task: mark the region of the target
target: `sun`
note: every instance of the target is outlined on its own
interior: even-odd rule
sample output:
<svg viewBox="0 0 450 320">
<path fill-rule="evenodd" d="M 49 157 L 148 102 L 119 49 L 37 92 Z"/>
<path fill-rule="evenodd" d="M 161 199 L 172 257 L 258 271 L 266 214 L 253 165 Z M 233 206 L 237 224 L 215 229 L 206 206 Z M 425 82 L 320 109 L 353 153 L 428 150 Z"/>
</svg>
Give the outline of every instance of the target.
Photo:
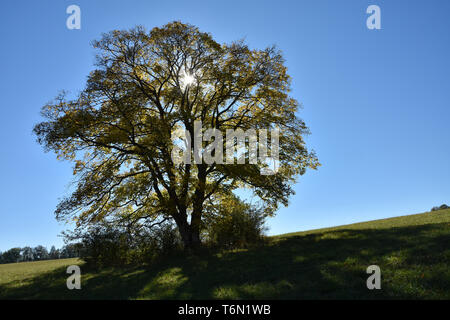
<svg viewBox="0 0 450 320">
<path fill-rule="evenodd" d="M 184 70 L 182 71 L 181 80 L 181 86 L 183 90 L 187 87 L 195 83 L 196 79 L 195 79 L 194 75 L 188 73 Z"/>
</svg>

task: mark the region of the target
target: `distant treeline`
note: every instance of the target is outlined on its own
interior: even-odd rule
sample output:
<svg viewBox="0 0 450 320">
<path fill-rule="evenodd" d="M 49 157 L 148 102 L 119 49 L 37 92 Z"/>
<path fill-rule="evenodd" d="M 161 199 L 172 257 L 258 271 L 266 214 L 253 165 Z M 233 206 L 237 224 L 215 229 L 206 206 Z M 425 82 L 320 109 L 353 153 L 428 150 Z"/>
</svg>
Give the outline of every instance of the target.
<svg viewBox="0 0 450 320">
<path fill-rule="evenodd" d="M 449 206 L 445 204 L 442 205 L 438 207 L 434 207 L 430 210 L 432 211 L 436 211 L 441 210 L 450 209 L 450 206 Z"/>
<path fill-rule="evenodd" d="M 71 244 L 63 246 L 61 249 L 57 249 L 53 245 L 49 252 L 46 247 L 40 245 L 33 248 L 29 247 L 20 248 L 18 247 L 10 249 L 2 253 L 0 250 L 0 264 L 1 264 L 32 261 L 36 261 L 54 259 L 61 259 L 79 257 L 79 250 L 76 245 Z"/>
</svg>

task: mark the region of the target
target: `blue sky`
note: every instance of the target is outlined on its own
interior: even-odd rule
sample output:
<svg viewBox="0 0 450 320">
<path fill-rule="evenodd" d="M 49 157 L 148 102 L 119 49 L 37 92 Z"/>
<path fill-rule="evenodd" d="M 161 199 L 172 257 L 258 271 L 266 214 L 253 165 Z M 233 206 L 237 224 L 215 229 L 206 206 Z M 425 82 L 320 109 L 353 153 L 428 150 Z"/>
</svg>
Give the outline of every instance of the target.
<svg viewBox="0 0 450 320">
<path fill-rule="evenodd" d="M 217 41 L 224 42 L 244 38 L 251 47 L 261 49 L 275 43 L 283 52 L 292 79 L 292 95 L 305 106 L 299 113 L 313 131 L 306 141 L 318 154 L 322 167 L 303 176 L 295 187 L 297 194 L 291 198 L 289 207 L 280 209 L 277 216 L 269 221 L 270 235 L 427 211 L 433 206 L 450 202 L 450 84 L 449 1 L 320 0 L 316 1 L 132 1 L 17 1 L 2 2 L 0 9 L 0 24 L 2 47 L 0 54 L 1 121 L 0 250 L 27 245 L 62 246 L 62 239 L 56 235 L 67 227 L 56 222 L 53 212 L 59 199 L 69 191 L 72 174 L 71 164 L 57 161 L 55 155 L 44 153 L 31 133 L 33 125 L 41 120 L 39 113 L 41 107 L 63 89 L 76 93 L 84 87 L 86 77 L 93 67 L 94 52 L 89 43 L 106 31 L 129 28 L 139 24 L 151 28 L 175 20 L 191 23 L 212 34 Z M 66 25 L 66 9 L 71 3 L 81 7 L 81 30 L 67 30 Z M 366 26 L 366 7 L 376 3 L 381 9 L 381 30 L 368 30 Z"/>
</svg>

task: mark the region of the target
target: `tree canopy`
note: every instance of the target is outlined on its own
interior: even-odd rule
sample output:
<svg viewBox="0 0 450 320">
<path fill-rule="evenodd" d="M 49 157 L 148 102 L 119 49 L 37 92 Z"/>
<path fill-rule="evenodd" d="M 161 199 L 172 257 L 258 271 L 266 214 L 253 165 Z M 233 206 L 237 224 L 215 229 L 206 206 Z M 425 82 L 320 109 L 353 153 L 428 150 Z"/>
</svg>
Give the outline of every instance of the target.
<svg viewBox="0 0 450 320">
<path fill-rule="evenodd" d="M 66 94 L 62 94 L 41 109 L 46 120 L 36 125 L 34 131 L 45 150 L 55 152 L 58 158 L 73 161 L 77 186 L 75 191 L 60 202 L 56 210 L 56 217 L 61 220 L 75 220 L 80 228 L 99 221 L 117 223 L 139 224 L 147 227 L 163 221 L 174 221 L 187 248 L 200 245 L 200 233 L 205 216 L 214 213 L 214 209 L 236 199 L 232 193 L 239 188 L 249 188 L 265 204 L 268 214 L 273 214 L 280 204 L 286 205 L 293 192 L 292 185 L 307 168 L 315 169 L 319 165 L 315 154 L 307 149 L 304 139 L 309 130 L 303 121 L 296 116 L 300 104 L 289 95 L 290 80 L 281 52 L 274 47 L 258 50 L 250 49 L 243 40 L 221 45 L 208 34 L 191 25 L 173 21 L 162 27 L 155 27 L 148 33 L 142 26 L 123 31 L 113 30 L 92 43 L 98 51 L 95 69 L 89 74 L 86 86 L 77 97 L 69 99 Z M 268 164 L 259 160 L 255 163 L 175 163 L 170 155 L 175 145 L 171 138 L 173 131 L 182 128 L 194 136 L 194 121 L 201 121 L 203 126 L 224 132 L 228 129 L 254 130 L 279 128 L 279 170 L 272 175 L 261 175 L 260 170 Z M 207 147 L 212 141 L 203 141 L 203 148 Z"/>
</svg>

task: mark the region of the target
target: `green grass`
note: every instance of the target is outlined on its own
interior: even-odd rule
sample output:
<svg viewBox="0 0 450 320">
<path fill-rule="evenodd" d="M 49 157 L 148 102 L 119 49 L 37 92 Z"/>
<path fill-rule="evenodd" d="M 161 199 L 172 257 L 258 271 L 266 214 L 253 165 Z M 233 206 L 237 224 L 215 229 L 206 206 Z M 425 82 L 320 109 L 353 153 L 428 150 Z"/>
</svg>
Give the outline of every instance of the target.
<svg viewBox="0 0 450 320">
<path fill-rule="evenodd" d="M 434 212 L 373 221 L 337 227 L 282 235 L 271 238 L 269 244 L 258 248 L 195 256 L 169 258 L 154 266 L 121 269 L 113 268 L 96 271 L 87 269 L 80 260 L 72 259 L 0 265 L 0 299 L 224 299 L 450 299 L 450 209 Z M 81 264 L 82 276 L 82 290 L 71 290 L 66 289 L 66 267 L 72 264 Z M 381 290 L 368 290 L 366 286 L 366 268 L 373 263 L 381 267 Z"/>
</svg>

